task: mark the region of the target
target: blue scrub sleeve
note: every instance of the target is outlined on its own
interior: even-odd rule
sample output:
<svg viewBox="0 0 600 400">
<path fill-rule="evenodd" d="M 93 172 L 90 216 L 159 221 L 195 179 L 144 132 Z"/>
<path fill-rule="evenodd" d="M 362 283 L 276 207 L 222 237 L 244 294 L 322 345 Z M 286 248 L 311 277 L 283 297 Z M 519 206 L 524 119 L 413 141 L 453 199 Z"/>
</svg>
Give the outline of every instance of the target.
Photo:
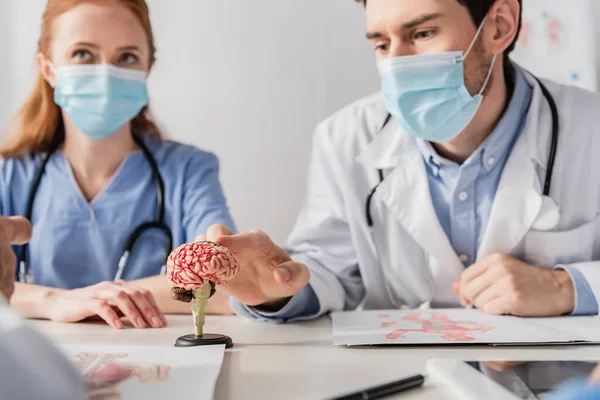
<svg viewBox="0 0 600 400">
<path fill-rule="evenodd" d="M 219 160 L 214 154 L 202 152 L 192 157 L 186 168 L 183 207 L 183 225 L 186 235 L 186 242 L 192 242 L 199 234 L 205 234 L 210 226 L 216 224 L 223 225 L 236 232 L 235 224 L 229 210 L 227 203 L 219 178 Z"/>
<path fill-rule="evenodd" d="M 269 313 L 261 311 L 257 308 L 247 306 L 237 300 L 232 298 L 230 304 L 233 311 L 239 316 L 258 319 L 268 322 L 279 323 L 284 323 L 290 320 L 308 318 L 316 316 L 320 310 L 320 303 L 316 294 L 309 284 L 289 300 L 286 306 L 277 312 Z"/>
<path fill-rule="evenodd" d="M 571 266 L 561 265 L 556 268 L 565 270 L 569 275 L 574 285 L 575 291 L 575 308 L 572 315 L 598 315 L 598 302 L 591 287 L 582 273 L 578 269 Z"/>
</svg>

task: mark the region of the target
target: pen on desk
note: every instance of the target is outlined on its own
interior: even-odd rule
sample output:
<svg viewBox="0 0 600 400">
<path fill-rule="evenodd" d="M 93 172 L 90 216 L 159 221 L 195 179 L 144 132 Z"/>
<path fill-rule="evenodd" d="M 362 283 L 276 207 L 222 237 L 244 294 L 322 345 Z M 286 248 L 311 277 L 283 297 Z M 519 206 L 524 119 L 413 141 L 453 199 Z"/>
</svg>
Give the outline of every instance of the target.
<svg viewBox="0 0 600 400">
<path fill-rule="evenodd" d="M 425 380 L 425 377 L 421 375 L 416 375 L 402 380 L 379 386 L 335 398 L 331 400 L 374 400 L 379 399 L 413 389 L 422 386 Z"/>
</svg>

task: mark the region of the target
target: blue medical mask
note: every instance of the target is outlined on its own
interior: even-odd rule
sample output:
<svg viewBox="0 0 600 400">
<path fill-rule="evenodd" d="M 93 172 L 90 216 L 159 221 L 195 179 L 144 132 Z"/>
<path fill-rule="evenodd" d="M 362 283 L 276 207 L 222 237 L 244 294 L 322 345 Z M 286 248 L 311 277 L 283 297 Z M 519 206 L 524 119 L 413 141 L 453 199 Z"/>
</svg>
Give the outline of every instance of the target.
<svg viewBox="0 0 600 400">
<path fill-rule="evenodd" d="M 483 27 L 482 23 L 466 53 L 459 51 L 434 54 L 398 57 L 384 60 L 378 63 L 386 109 L 405 132 L 428 141 L 440 143 L 451 141 L 463 131 L 473 119 L 483 100 L 483 93 L 488 84 L 496 59 L 495 55 L 487 77 L 479 93 L 473 97 L 466 88 L 464 74 L 464 61 L 471 51 Z"/>
<path fill-rule="evenodd" d="M 55 103 L 68 115 L 78 129 L 93 139 L 100 140 L 108 137 L 119 130 L 122 126 L 133 119 L 149 103 L 146 83 L 147 75 L 145 71 L 119 68 L 112 65 L 68 65 L 57 68 L 49 63 L 50 68 L 56 73 L 56 86 L 54 92 Z"/>
</svg>

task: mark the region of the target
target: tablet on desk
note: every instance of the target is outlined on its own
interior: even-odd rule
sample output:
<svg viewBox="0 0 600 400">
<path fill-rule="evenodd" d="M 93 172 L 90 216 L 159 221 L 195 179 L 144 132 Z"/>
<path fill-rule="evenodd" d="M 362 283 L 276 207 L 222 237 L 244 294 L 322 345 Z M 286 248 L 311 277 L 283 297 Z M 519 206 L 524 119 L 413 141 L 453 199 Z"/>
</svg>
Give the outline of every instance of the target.
<svg viewBox="0 0 600 400">
<path fill-rule="evenodd" d="M 428 362 L 427 369 L 431 377 L 448 388 L 457 399 L 472 400 L 488 399 L 501 400 L 542 400 L 563 384 L 575 379 L 588 380 L 600 362 L 590 361 L 522 361 L 514 362 L 506 361 L 492 362 L 488 361 L 476 362 L 470 362 L 448 359 L 444 360 L 435 359 Z"/>
</svg>

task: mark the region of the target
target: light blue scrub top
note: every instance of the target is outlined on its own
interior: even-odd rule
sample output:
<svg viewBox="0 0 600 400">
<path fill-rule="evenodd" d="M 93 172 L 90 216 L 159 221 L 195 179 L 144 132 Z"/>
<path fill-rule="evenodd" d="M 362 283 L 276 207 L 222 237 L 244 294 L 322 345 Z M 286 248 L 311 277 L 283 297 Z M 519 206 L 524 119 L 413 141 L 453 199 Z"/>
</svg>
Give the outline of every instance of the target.
<svg viewBox="0 0 600 400">
<path fill-rule="evenodd" d="M 32 216 L 33 236 L 28 248 L 27 263 L 38 285 L 69 289 L 84 287 L 114 278 L 126 241 L 134 229 L 142 223 L 155 220 L 157 208 L 156 186 L 149 164 L 140 149 L 129 154 L 120 166 L 108 185 L 90 204 L 85 199 L 76 183 L 70 164 L 61 152 L 57 152 L 50 158 L 35 199 Z M 165 223 L 172 230 L 174 247 L 192 241 L 200 234 L 205 233 L 211 224 L 222 224 L 235 231 L 235 226 L 229 211 L 219 180 L 219 165 L 216 156 L 193 147 L 144 135 L 144 140 L 157 163 L 165 185 Z M 32 182 L 44 156 L 39 154 L 15 159 L 0 159 L 0 213 L 5 216 L 24 215 Z M 166 236 L 158 230 L 149 230 L 138 238 L 124 271 L 123 280 L 133 280 L 158 275 L 165 259 Z M 21 247 L 15 247 L 18 258 Z"/>
</svg>

